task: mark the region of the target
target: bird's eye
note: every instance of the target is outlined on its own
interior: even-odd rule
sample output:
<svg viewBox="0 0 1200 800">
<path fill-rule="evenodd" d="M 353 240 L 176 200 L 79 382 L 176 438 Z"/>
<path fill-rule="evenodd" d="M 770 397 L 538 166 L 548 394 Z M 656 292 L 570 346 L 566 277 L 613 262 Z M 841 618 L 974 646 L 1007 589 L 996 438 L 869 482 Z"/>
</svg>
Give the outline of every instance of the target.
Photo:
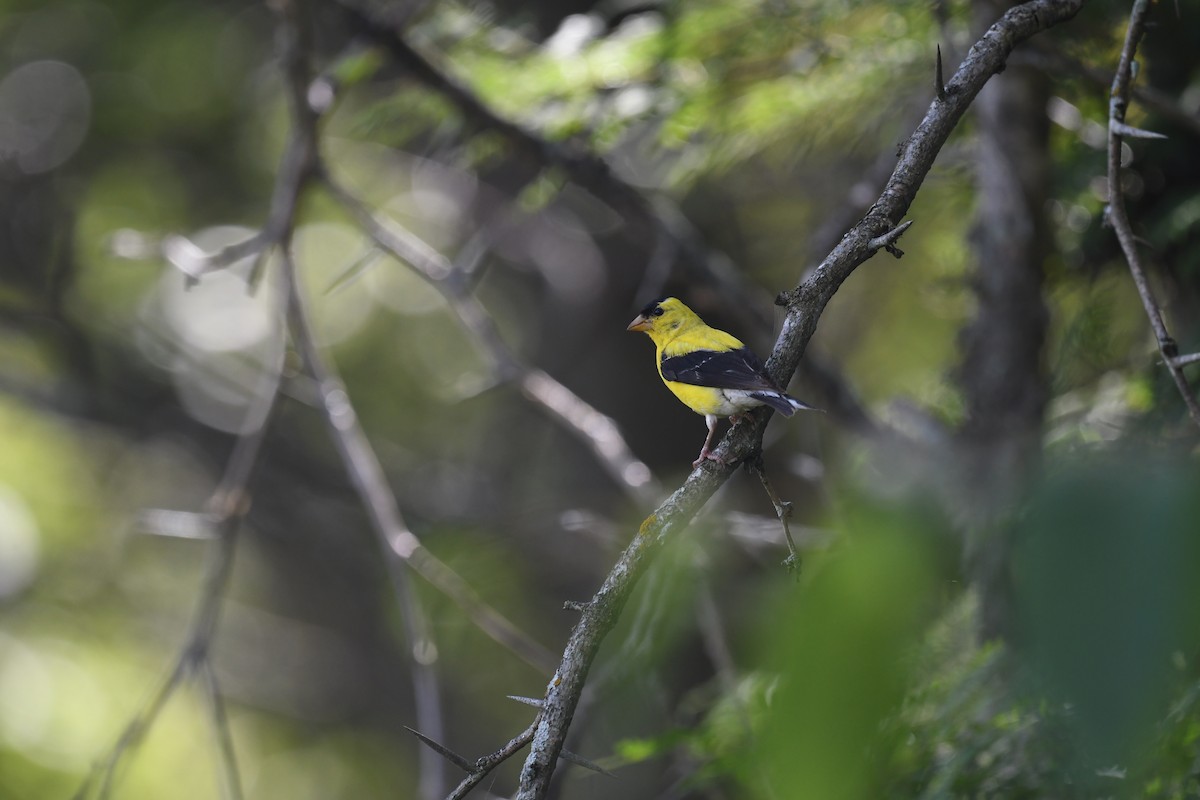
<svg viewBox="0 0 1200 800">
<path fill-rule="evenodd" d="M 664 309 L 660 307 L 656 307 L 651 313 L 652 316 L 662 316 L 664 312 Z"/>
</svg>

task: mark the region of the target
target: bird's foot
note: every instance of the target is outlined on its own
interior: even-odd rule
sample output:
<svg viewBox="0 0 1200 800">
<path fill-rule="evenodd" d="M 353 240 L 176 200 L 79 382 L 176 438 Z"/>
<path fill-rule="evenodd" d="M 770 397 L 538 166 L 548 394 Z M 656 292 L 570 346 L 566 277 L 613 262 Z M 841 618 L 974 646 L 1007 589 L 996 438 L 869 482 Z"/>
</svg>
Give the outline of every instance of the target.
<svg viewBox="0 0 1200 800">
<path fill-rule="evenodd" d="M 724 466 L 727 462 L 710 451 L 705 450 L 701 452 L 699 456 L 692 464 L 693 468 L 697 468 L 706 461 L 712 461 Z"/>
</svg>

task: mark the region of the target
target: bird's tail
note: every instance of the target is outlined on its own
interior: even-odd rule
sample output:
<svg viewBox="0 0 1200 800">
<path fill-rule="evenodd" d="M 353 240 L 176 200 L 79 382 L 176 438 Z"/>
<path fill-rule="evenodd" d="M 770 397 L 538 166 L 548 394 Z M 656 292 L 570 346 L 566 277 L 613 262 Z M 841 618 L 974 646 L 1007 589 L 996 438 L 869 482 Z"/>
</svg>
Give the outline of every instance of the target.
<svg viewBox="0 0 1200 800">
<path fill-rule="evenodd" d="M 770 406 L 786 417 L 790 417 L 798 410 L 820 410 L 785 393 L 767 392 L 754 392 L 751 396 Z"/>
</svg>

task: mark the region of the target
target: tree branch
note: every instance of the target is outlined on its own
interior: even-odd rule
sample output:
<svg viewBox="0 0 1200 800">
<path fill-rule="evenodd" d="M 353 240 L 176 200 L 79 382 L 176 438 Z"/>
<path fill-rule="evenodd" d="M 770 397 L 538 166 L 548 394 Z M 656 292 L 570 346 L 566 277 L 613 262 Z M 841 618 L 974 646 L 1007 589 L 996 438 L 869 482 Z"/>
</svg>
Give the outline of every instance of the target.
<svg viewBox="0 0 1200 800">
<path fill-rule="evenodd" d="M 1125 206 L 1124 192 L 1121 181 L 1121 156 L 1123 136 L 1128 134 L 1125 119 L 1129 100 L 1134 58 L 1139 43 L 1145 31 L 1146 20 L 1150 10 L 1149 0 L 1137 0 L 1134 5 L 1124 44 L 1112 85 L 1109 109 L 1107 168 L 1109 192 L 1108 216 L 1127 262 L 1165 364 L 1184 401 L 1189 415 L 1196 424 L 1200 426 L 1200 406 L 1180 366 L 1176 362 L 1177 346 L 1167 330 L 1159 304 L 1152 291 L 1138 251 L 1136 239 Z"/>
<path fill-rule="evenodd" d="M 613 420 L 593 407 L 552 376 L 522 362 L 503 341 L 490 315 L 471 291 L 471 283 L 467 274 L 414 234 L 392 222 L 380 219 L 353 193 L 326 174 L 325 186 L 378 246 L 409 265 L 423 278 L 441 293 L 492 367 L 493 372 L 500 381 L 518 383 L 524 397 L 586 444 L 617 485 L 645 508 L 661 497 L 662 489 L 645 463 L 636 458 Z"/>
<path fill-rule="evenodd" d="M 809 277 L 778 299 L 789 311 L 767 367 L 775 379 L 786 384 L 799 362 L 827 303 L 851 272 L 874 253 L 870 243 L 898 226 L 944 143 L 985 82 L 1002 68 L 1015 45 L 1043 30 L 1075 16 L 1084 0 L 1034 0 L 1011 9 L 976 43 L 946 87 L 946 99 L 935 99 L 914 134 L 908 140 L 892 175 L 878 200 Z M 583 612 L 564 651 L 562 662 L 548 685 L 544 708 L 520 780 L 516 800 L 541 800 L 545 795 L 591 665 L 604 637 L 612 629 L 637 581 L 662 543 L 685 528 L 700 508 L 735 469 L 735 464 L 759 448 L 769 413 L 750 414 L 751 423 L 734 426 L 716 450 L 723 463 L 707 462 L 691 473 L 684 484 L 644 521 L 634 538 Z"/>
</svg>

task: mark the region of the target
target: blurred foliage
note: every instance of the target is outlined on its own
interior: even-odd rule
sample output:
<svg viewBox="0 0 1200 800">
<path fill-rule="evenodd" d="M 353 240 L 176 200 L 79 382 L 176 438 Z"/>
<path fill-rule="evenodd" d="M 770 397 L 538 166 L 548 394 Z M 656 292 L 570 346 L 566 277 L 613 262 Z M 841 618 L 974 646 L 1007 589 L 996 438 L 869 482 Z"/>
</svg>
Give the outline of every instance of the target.
<svg viewBox="0 0 1200 800">
<path fill-rule="evenodd" d="M 211 543 L 145 535 L 137 514 L 146 507 L 201 512 L 265 373 L 284 396 L 260 464 L 214 651 L 247 798 L 416 797 L 410 652 L 370 529 L 283 337 L 272 260 L 257 291 L 246 290 L 251 258 L 191 286 L 162 256 L 163 238 L 176 234 L 212 251 L 262 226 L 289 121 L 268 3 L 120 0 L 6 0 L 0 9 L 0 411 L 0 797 L 69 797 L 133 715 L 181 642 Z M 783 496 L 795 502 L 806 558 L 799 584 L 782 571 L 778 528 L 756 484 L 740 475 L 649 573 L 601 654 L 571 748 L 620 771 L 621 781 L 567 771 L 560 797 L 917 798 L 1200 797 L 1200 619 L 1196 445 L 1103 215 L 1106 87 L 1065 73 L 1053 76 L 1049 225 L 1046 462 L 1013 522 L 1014 640 L 977 643 L 978 589 L 966 584 L 954 514 L 930 510 L 958 467 L 951 456 L 924 489 L 908 452 L 869 451 L 825 416 L 771 424 L 766 460 Z M 832 213 L 862 210 L 876 194 L 864 177 L 910 133 L 930 99 L 935 45 L 952 67 L 976 36 L 970 3 L 725 0 L 570 5 L 480 1 L 430 4 L 408 31 L 415 46 L 498 113 L 543 137 L 603 154 L 616 176 L 674 205 L 768 297 L 792 285 L 834 242 L 812 241 Z M 370 254 L 367 239 L 331 199 L 314 192 L 301 206 L 294 247 L 322 344 L 329 346 L 412 530 L 495 607 L 556 652 L 576 618 L 561 603 L 590 596 L 642 515 L 577 440 L 500 384 L 443 299 L 398 261 Z M 683 474 L 704 428 L 657 384 L 646 344 L 621 330 L 662 247 L 557 170 L 529 162 L 353 35 L 334 5 L 314 0 L 315 65 L 337 92 L 321 134 L 330 171 L 379 211 L 462 263 L 508 346 L 610 416 L 666 487 Z M 901 262 L 881 255 L 848 281 L 827 309 L 810 351 L 839 366 L 873 412 L 903 425 L 906 406 L 952 427 L 964 418 L 957 334 L 976 312 L 971 286 L 975 122 L 963 120 L 914 204 Z M 1129 121 L 1171 136 L 1128 146 L 1129 205 L 1182 351 L 1200 350 L 1200 176 L 1195 134 L 1137 107 Z M 493 644 L 444 596 L 418 585 L 432 622 L 451 748 L 470 757 L 493 750 L 528 724 L 529 711 L 504 695 L 540 695 L 547 679 Z M 178 694 L 118 775 L 114 798 L 218 797 L 215 751 L 202 695 L 192 686 Z M 1194 114 L 1200 99 L 1195 9 L 1160 4 L 1140 57 L 1142 79 Z M 1105 71 L 1117 61 L 1128 4 L 1103 0 L 1037 41 Z M 712 286 L 685 283 L 677 267 L 663 280 L 715 324 L 752 339 Z M 507 792 L 518 765 L 496 771 L 495 792 Z"/>
</svg>

